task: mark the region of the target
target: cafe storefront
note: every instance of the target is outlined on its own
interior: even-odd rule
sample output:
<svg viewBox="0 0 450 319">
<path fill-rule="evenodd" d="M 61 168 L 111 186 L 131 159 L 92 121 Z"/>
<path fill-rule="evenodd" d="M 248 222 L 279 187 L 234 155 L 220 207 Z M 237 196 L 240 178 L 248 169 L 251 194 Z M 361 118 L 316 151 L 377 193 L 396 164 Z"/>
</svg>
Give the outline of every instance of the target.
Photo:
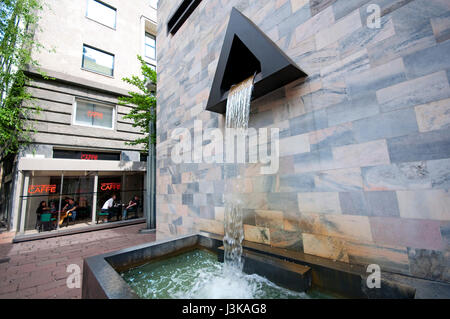
<svg viewBox="0 0 450 319">
<path fill-rule="evenodd" d="M 91 227 L 98 224 L 116 222 L 120 223 L 132 219 L 144 218 L 144 211 L 146 162 L 119 161 L 115 154 L 107 153 L 87 153 L 75 151 L 54 151 L 53 159 L 43 158 L 22 158 L 19 163 L 20 191 L 17 197 L 16 221 L 18 233 L 22 235 L 35 234 L 41 232 L 56 231 L 84 227 Z M 100 214 L 103 205 L 113 194 L 116 195 L 115 205 L 111 210 L 112 214 L 106 218 Z M 38 209 L 40 205 L 44 207 L 43 211 L 50 219 L 43 228 Z M 134 197 L 138 199 L 138 204 L 124 216 L 123 211 Z M 75 214 L 66 212 L 75 205 Z"/>
</svg>

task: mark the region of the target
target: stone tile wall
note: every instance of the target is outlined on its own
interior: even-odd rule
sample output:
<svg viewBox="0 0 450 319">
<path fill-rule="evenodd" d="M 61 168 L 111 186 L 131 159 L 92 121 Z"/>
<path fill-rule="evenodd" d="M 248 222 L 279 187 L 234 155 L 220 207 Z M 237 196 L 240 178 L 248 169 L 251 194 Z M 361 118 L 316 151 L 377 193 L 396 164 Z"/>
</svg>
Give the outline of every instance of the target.
<svg viewBox="0 0 450 319">
<path fill-rule="evenodd" d="M 350 263 L 366 264 L 377 263 L 382 269 L 428 279 L 450 282 L 449 230 L 450 226 L 450 3 L 446 0 L 260 0 L 203 1 L 176 34 L 168 37 L 166 22 L 181 1 L 159 1 L 158 70 L 157 226 L 159 235 L 176 235 L 202 230 L 223 234 L 224 196 L 234 192 L 245 204 L 245 236 L 248 240 Z M 250 124 L 253 128 L 276 127 L 280 129 L 280 169 L 276 175 L 260 175 L 261 164 L 244 165 L 195 163 L 175 164 L 169 156 L 176 141 L 170 138 L 174 128 L 184 127 L 194 131 L 194 121 L 201 120 L 204 128 L 224 128 L 224 116 L 203 110 L 206 105 L 232 6 L 236 7 L 264 32 L 310 76 L 305 80 L 299 80 L 252 102 Z M 371 3 L 380 5 L 381 27 L 373 30 L 367 23 Z"/>
</svg>

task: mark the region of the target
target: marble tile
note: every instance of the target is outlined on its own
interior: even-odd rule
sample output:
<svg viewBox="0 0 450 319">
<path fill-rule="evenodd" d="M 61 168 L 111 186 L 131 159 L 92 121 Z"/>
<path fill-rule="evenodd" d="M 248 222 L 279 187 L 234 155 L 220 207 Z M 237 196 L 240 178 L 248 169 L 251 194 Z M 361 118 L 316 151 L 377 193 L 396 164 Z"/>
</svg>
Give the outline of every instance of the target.
<svg viewBox="0 0 450 319">
<path fill-rule="evenodd" d="M 298 193 L 298 201 L 299 209 L 300 213 L 312 213 L 335 214 L 341 214 L 340 206 L 339 201 L 339 196 L 337 192 L 316 192 L 312 193 Z"/>
<path fill-rule="evenodd" d="M 368 91 L 378 90 L 384 88 L 397 84 L 406 80 L 405 67 L 402 59 L 398 58 L 389 62 L 352 75 L 346 75 L 345 77 L 348 90 L 349 93 L 353 98 L 366 95 Z"/>
<path fill-rule="evenodd" d="M 301 215 L 294 218 L 287 216 L 284 219 L 284 229 L 290 231 L 299 231 L 335 237 L 357 241 L 372 242 L 372 234 L 368 216 L 358 216 L 335 214 L 325 214 L 301 213 Z"/>
<path fill-rule="evenodd" d="M 443 42 L 450 39 L 450 12 L 448 12 L 443 15 L 439 17 L 432 18 L 431 21 L 432 27 L 436 40 L 438 43 Z"/>
<path fill-rule="evenodd" d="M 440 229 L 441 221 L 413 219 L 386 217 L 371 217 L 370 220 L 371 229 L 374 242 L 378 244 L 399 246 L 435 250 L 442 250 L 445 246 L 441 236 Z"/>
<path fill-rule="evenodd" d="M 330 106 L 326 109 L 328 121 L 329 126 L 333 126 L 369 117 L 376 115 L 380 113 L 380 108 L 376 98 L 375 92 L 368 92 L 366 91 L 363 96 L 354 97 L 350 95 L 351 101 L 345 101 L 341 103 L 336 105 Z"/>
<path fill-rule="evenodd" d="M 409 218 L 420 219 L 435 220 L 450 221 L 450 190 L 437 189 L 439 190 L 402 191 L 397 191 L 400 210 L 400 214 L 402 218 Z"/>
<path fill-rule="evenodd" d="M 344 241 L 338 238 L 322 236 L 318 235 L 303 233 L 303 242 L 304 252 L 307 254 L 318 256 L 330 259 L 337 261 L 345 262 L 349 263 L 349 258 L 346 250 Z"/>
<path fill-rule="evenodd" d="M 287 249 L 291 251 L 303 252 L 303 240 L 302 233 L 298 231 L 286 231 L 279 228 L 270 228 L 270 234 L 271 246 L 281 248 Z"/>
<path fill-rule="evenodd" d="M 224 235 L 224 227 L 222 222 L 210 219 L 205 219 L 197 218 L 194 222 L 194 224 L 198 230 L 204 231 L 220 235 Z"/>
<path fill-rule="evenodd" d="M 253 242 L 265 244 L 270 244 L 270 231 L 268 228 L 249 225 L 244 225 L 244 236 L 245 240 L 247 240 Z"/>
<path fill-rule="evenodd" d="M 450 99 L 444 99 L 444 100 L 433 102 L 427 104 L 421 105 L 415 107 L 415 111 L 420 132 L 426 132 L 434 130 L 445 129 L 450 128 Z"/>
<path fill-rule="evenodd" d="M 395 190 L 424 189 L 428 189 L 432 187 L 432 182 L 426 162 L 408 162 L 406 163 L 400 163 L 396 164 L 367 167 L 362 168 L 362 173 L 364 184 L 364 189 L 370 191 Z"/>
<path fill-rule="evenodd" d="M 364 23 L 363 27 L 351 33 L 343 38 L 339 42 L 339 46 L 341 54 L 341 57 L 345 57 L 359 50 L 363 47 L 369 47 L 376 46 L 379 42 L 392 37 L 395 35 L 394 23 L 393 23 L 392 19 L 385 17 L 381 17 L 381 28 L 370 28 Z"/>
<path fill-rule="evenodd" d="M 397 196 L 394 191 L 376 191 L 374 192 L 366 192 L 365 194 L 367 202 L 369 209 L 369 216 L 400 217 L 399 206 Z"/>
<path fill-rule="evenodd" d="M 368 216 L 370 215 L 366 198 L 364 192 L 360 191 L 353 191 L 351 192 L 340 192 L 339 197 L 341 208 L 343 214 L 353 215 Z"/>
<path fill-rule="evenodd" d="M 321 12 L 335 3 L 338 0 L 310 0 L 311 14 L 313 16 Z"/>
<path fill-rule="evenodd" d="M 387 140 L 388 149 L 391 162 L 395 163 L 402 162 L 421 161 L 441 159 L 450 158 L 450 130 L 439 130 L 416 134 L 412 134 L 407 136 L 392 138 Z"/>
<path fill-rule="evenodd" d="M 317 172 L 314 177 L 315 190 L 321 192 L 334 192 L 353 191 L 362 190 L 362 177 L 360 168 L 350 168 L 346 169 L 338 169 L 334 170 Z"/>
<path fill-rule="evenodd" d="M 355 140 L 360 143 L 387 138 L 408 135 L 419 131 L 415 113 L 413 107 L 380 114 L 353 122 L 353 132 Z M 398 121 L 401 117 L 402 121 Z"/>
<path fill-rule="evenodd" d="M 381 106 L 381 110 L 385 112 L 395 110 L 402 108 L 426 103 L 450 97 L 450 89 L 448 80 L 445 71 L 441 71 L 398 84 L 377 91 L 377 99 Z"/>
<path fill-rule="evenodd" d="M 296 43 L 300 43 L 305 40 L 309 38 L 317 33 L 321 30 L 332 25 L 335 21 L 332 7 L 328 7 L 302 24 L 299 25 L 295 30 L 295 37 Z"/>
<path fill-rule="evenodd" d="M 280 156 L 287 156 L 301 153 L 305 153 L 310 152 L 310 149 L 309 138 L 308 134 L 304 134 L 300 135 L 297 135 L 281 139 L 280 138 L 279 144 L 279 148 Z"/>
<path fill-rule="evenodd" d="M 281 211 L 258 210 L 257 210 L 255 210 L 255 214 L 256 226 L 264 227 L 272 229 L 281 229 L 284 227 L 283 218 L 283 212 Z"/>
<path fill-rule="evenodd" d="M 292 13 L 293 12 L 295 12 L 309 3 L 309 0 L 290 0 L 291 6 Z"/>
<path fill-rule="evenodd" d="M 362 26 L 359 10 L 356 10 L 344 17 L 333 25 L 321 31 L 316 34 L 316 44 L 318 50 L 338 40 L 348 34 L 355 31 Z"/>
<path fill-rule="evenodd" d="M 427 161 L 427 170 L 429 174 L 431 180 L 431 184 L 433 189 L 450 189 L 450 159 L 443 159 L 441 160 Z"/>
<path fill-rule="evenodd" d="M 332 151 L 334 160 L 339 163 L 340 167 L 355 167 L 372 166 L 385 164 L 389 164 L 390 161 L 387 147 L 386 140 L 378 140 L 370 142 L 333 148 Z"/>
<path fill-rule="evenodd" d="M 407 75 L 410 79 L 422 76 L 433 73 L 450 68 L 450 58 L 448 53 L 450 50 L 450 41 L 445 42 L 436 44 L 436 45 L 413 53 L 403 57 Z"/>
<path fill-rule="evenodd" d="M 350 263 L 357 263 L 366 266 L 370 264 L 378 264 L 383 271 L 399 272 L 405 274 L 409 274 L 409 265 L 408 252 L 406 247 L 376 245 L 371 243 L 347 241 L 345 245 L 349 258 Z"/>
<path fill-rule="evenodd" d="M 352 123 L 344 123 L 344 124 L 327 128 L 309 133 L 309 139 L 310 145 L 312 150 L 327 147 L 341 146 L 356 143 L 353 134 L 353 128 Z"/>
<path fill-rule="evenodd" d="M 276 192 L 307 192 L 315 190 L 314 178 L 313 174 L 306 173 L 294 174 L 291 174 L 284 175 L 280 175 L 276 178 L 278 182 Z"/>
<path fill-rule="evenodd" d="M 440 281 L 449 283 L 450 279 L 450 257 L 447 253 L 440 251 L 435 251 L 431 250 L 421 249 L 408 248 L 408 255 L 410 263 L 410 270 L 412 275 L 421 278 Z"/>
</svg>

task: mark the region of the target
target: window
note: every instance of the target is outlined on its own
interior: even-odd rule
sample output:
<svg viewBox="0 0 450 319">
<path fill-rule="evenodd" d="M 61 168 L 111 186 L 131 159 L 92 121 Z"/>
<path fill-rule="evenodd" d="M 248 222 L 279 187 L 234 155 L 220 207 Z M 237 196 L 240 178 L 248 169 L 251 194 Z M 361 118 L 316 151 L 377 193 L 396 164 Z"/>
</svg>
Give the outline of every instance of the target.
<svg viewBox="0 0 450 319">
<path fill-rule="evenodd" d="M 150 59 L 155 60 L 156 60 L 156 37 L 148 33 L 146 33 L 145 36 L 145 56 Z"/>
<path fill-rule="evenodd" d="M 83 47 L 83 51 L 82 68 L 88 70 L 105 75 L 113 76 L 114 72 L 114 55 L 98 50 L 88 46 L 84 45 Z"/>
<path fill-rule="evenodd" d="M 112 129 L 114 128 L 114 107 L 91 102 L 78 100 L 76 102 L 75 109 L 74 124 L 88 126 L 103 128 Z"/>
<path fill-rule="evenodd" d="M 86 17 L 96 21 L 107 26 L 116 29 L 116 9 L 106 4 L 96 0 L 88 0 L 87 5 Z"/>
</svg>

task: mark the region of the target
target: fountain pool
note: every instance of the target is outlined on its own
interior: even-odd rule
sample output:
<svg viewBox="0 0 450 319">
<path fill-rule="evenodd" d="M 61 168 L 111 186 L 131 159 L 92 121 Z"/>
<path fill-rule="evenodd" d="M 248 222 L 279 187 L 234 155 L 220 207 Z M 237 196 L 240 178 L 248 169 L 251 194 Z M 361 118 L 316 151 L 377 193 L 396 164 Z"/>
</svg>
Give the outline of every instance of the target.
<svg viewBox="0 0 450 319">
<path fill-rule="evenodd" d="M 227 273 L 223 263 L 218 262 L 216 253 L 202 249 L 195 249 L 167 259 L 148 263 L 121 273 L 122 277 L 141 298 L 152 299 L 268 299 L 299 299 L 322 298 L 331 298 L 331 296 L 315 291 L 307 292 L 297 292 L 278 286 L 262 276 L 255 274 L 247 274 L 240 272 Z"/>
</svg>

